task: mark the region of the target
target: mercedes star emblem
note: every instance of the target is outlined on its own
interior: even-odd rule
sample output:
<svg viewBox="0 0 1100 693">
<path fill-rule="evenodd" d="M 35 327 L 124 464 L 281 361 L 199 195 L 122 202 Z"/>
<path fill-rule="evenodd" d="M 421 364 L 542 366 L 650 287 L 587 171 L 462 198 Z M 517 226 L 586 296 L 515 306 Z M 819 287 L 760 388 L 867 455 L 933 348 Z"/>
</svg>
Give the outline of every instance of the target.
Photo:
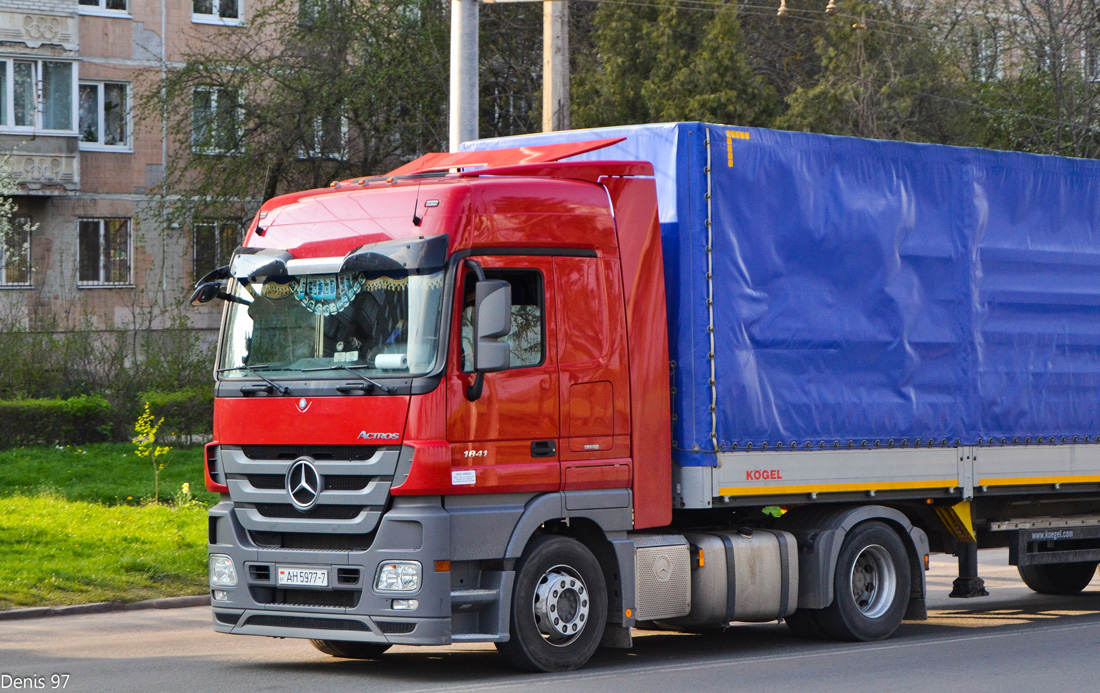
<svg viewBox="0 0 1100 693">
<path fill-rule="evenodd" d="M 296 508 L 302 511 L 309 510 L 315 504 L 322 489 L 322 477 L 309 459 L 299 459 L 293 463 L 287 474 L 286 481 L 286 487 L 291 501 Z"/>
</svg>

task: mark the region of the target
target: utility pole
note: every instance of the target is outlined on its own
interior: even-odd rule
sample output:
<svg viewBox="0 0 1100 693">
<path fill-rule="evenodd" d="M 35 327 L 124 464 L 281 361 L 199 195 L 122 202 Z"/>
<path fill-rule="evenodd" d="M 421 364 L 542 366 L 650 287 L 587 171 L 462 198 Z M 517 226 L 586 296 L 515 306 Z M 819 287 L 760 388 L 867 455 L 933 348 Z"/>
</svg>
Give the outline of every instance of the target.
<svg viewBox="0 0 1100 693">
<path fill-rule="evenodd" d="M 569 10 L 568 0 L 544 0 L 543 5 L 543 58 L 544 76 L 542 110 L 542 128 L 544 132 L 570 129 L 570 78 L 568 42 Z"/>
<path fill-rule="evenodd" d="M 449 127 L 449 151 L 456 152 L 461 142 L 478 138 L 478 11 L 478 0 L 452 0 L 450 63 Z"/>
<path fill-rule="evenodd" d="M 478 0 L 452 0 L 450 67 L 449 127 L 449 149 L 454 153 L 463 141 L 478 139 Z M 568 0 L 482 0 L 488 3 L 505 2 L 542 1 L 544 22 L 543 59 L 544 75 L 542 111 L 544 132 L 568 129 L 570 125 L 570 76 L 568 56 L 568 29 L 569 19 Z"/>
</svg>

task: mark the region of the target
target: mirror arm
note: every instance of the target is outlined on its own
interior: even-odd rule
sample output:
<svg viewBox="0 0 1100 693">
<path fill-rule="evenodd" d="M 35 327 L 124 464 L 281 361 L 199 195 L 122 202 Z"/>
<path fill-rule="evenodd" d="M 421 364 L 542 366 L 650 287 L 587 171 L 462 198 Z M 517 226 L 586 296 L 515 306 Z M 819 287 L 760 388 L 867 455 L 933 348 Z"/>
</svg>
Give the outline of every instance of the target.
<svg viewBox="0 0 1100 693">
<path fill-rule="evenodd" d="M 486 276 L 482 267 L 477 261 L 470 258 L 465 258 L 464 263 L 467 268 L 475 273 L 479 281 L 485 281 Z"/>
<path fill-rule="evenodd" d="M 474 382 L 466 389 L 465 394 L 468 401 L 473 402 L 480 399 L 483 390 L 484 376 L 484 372 L 478 371 L 475 376 Z M 473 271 L 477 277 L 479 281 L 484 281 L 486 278 L 483 268 L 477 261 L 470 258 L 466 258 L 463 263 L 469 271 Z M 473 346 L 474 352 L 474 358 L 476 364 L 477 342 L 477 338 L 475 333 Z M 476 307 L 473 313 L 473 322 L 476 327 L 477 324 L 477 312 Z"/>
<path fill-rule="evenodd" d="M 465 394 L 468 401 L 472 402 L 478 400 L 482 395 L 484 380 L 484 371 L 477 371 L 475 377 L 474 382 L 467 388 Z"/>
<path fill-rule="evenodd" d="M 235 302 L 249 307 L 252 303 L 243 299 L 223 291 L 219 291 L 215 297 L 228 302 Z"/>
</svg>

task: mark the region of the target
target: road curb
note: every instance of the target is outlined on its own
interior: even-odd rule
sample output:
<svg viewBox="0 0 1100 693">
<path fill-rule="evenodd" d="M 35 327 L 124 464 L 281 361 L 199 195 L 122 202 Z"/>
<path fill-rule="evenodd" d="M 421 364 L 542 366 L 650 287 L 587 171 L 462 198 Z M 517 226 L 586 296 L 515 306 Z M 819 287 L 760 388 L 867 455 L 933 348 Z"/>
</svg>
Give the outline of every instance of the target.
<svg viewBox="0 0 1100 693">
<path fill-rule="evenodd" d="M 51 617 L 152 609 L 169 609 L 210 605 L 210 595 L 201 595 L 147 600 L 127 603 L 115 601 L 66 606 L 46 607 L 38 607 L 0 611 L 0 621 L 18 620 Z"/>
</svg>

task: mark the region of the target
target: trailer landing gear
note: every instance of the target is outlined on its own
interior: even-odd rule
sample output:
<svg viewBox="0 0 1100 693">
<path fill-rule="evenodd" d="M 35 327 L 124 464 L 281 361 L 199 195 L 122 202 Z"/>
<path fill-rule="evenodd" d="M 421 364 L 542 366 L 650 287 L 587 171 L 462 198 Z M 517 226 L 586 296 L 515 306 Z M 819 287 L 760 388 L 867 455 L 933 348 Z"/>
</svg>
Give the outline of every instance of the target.
<svg viewBox="0 0 1100 693">
<path fill-rule="evenodd" d="M 958 556 L 959 566 L 959 577 L 954 580 L 952 591 L 948 597 L 955 598 L 972 598 L 989 596 L 989 592 L 984 587 L 984 580 L 978 576 L 978 548 L 976 543 L 959 544 Z"/>
</svg>

